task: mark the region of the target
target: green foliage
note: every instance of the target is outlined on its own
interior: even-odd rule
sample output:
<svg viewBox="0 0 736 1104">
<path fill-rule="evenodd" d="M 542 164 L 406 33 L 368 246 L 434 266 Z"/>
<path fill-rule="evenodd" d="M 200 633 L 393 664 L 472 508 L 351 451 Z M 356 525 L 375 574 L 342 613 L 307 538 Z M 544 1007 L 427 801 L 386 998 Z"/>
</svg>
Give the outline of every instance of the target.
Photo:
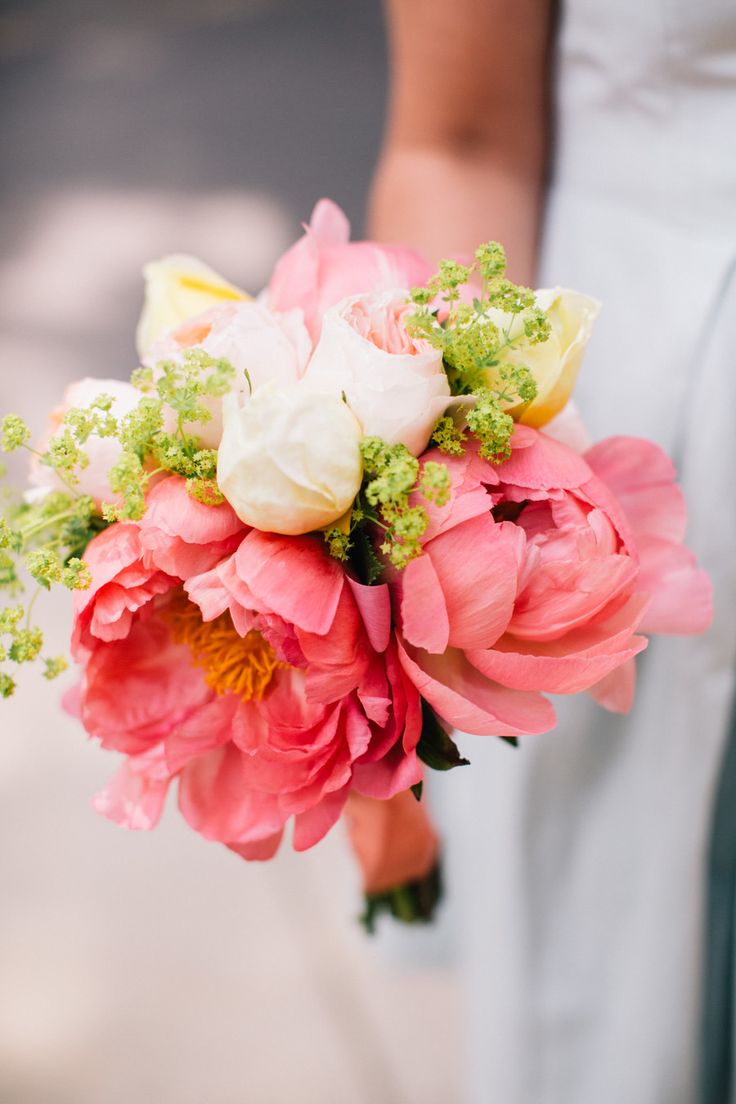
<svg viewBox="0 0 736 1104">
<path fill-rule="evenodd" d="M 423 763 L 431 769 L 442 771 L 446 771 L 462 765 L 469 765 L 469 760 L 462 757 L 456 745 L 437 717 L 434 711 L 426 701 L 422 701 L 422 715 L 423 719 L 421 736 L 417 748 L 417 754 Z"/>
</svg>

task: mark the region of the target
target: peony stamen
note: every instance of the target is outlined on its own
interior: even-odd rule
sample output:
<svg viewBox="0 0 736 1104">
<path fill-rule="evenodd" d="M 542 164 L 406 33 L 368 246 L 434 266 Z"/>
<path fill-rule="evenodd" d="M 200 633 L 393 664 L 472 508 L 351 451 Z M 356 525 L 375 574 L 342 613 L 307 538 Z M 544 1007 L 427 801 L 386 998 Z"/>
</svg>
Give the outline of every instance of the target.
<svg viewBox="0 0 736 1104">
<path fill-rule="evenodd" d="M 245 700 L 262 699 L 276 670 L 288 666 L 277 660 L 273 649 L 258 631 L 252 630 L 243 638 L 237 633 L 229 614 L 225 613 L 211 622 L 203 622 L 200 609 L 182 593 L 178 592 L 169 603 L 163 613 L 175 642 L 189 647 L 194 664 L 203 669 L 206 684 L 219 695 L 231 693 Z"/>
</svg>

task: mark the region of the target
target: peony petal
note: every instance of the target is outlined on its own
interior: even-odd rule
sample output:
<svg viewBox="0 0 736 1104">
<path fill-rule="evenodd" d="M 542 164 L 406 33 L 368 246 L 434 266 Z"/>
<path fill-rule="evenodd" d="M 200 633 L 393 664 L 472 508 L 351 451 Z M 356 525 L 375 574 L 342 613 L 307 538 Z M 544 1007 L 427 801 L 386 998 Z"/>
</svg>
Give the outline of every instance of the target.
<svg viewBox="0 0 736 1104">
<path fill-rule="evenodd" d="M 184 478 L 174 475 L 157 484 L 147 496 L 146 512 L 140 523 L 140 528 L 143 535 L 150 530 L 159 530 L 167 536 L 179 538 L 191 545 L 209 545 L 226 539 L 239 532 L 244 532 L 245 528 L 227 502 L 214 506 L 206 505 L 195 499 L 187 490 L 188 482 Z"/>
<path fill-rule="evenodd" d="M 409 562 L 401 577 L 401 624 L 404 635 L 410 643 L 427 651 L 442 654 L 448 646 L 450 630 L 449 617 L 441 585 L 431 556 L 426 553 Z"/>
<path fill-rule="evenodd" d="M 629 712 L 633 703 L 636 684 L 636 662 L 632 659 L 621 667 L 615 670 L 589 689 L 589 693 L 598 704 L 610 711 L 625 714 Z"/>
<path fill-rule="evenodd" d="M 515 612 L 508 627 L 509 633 L 521 639 L 542 641 L 552 640 L 589 621 L 607 606 L 609 602 L 630 589 L 637 576 L 637 563 L 629 557 L 621 555 L 610 555 L 586 560 L 562 560 L 538 564 L 529 574 L 527 583 L 517 601 Z"/>
<path fill-rule="evenodd" d="M 356 763 L 353 769 L 353 786 L 355 791 L 367 797 L 382 800 L 389 800 L 397 794 L 405 791 L 422 780 L 424 773 L 423 766 L 415 752 L 406 753 L 397 745 L 389 754 L 374 762 Z"/>
<path fill-rule="evenodd" d="M 545 643 L 521 642 L 510 636 L 502 638 L 492 650 L 466 652 L 469 662 L 487 677 L 511 688 L 563 694 L 575 694 L 587 689 L 647 647 L 647 639 L 633 634 L 634 627 L 643 615 L 647 600 L 637 595 L 607 623 L 586 625 L 554 641 Z"/>
<path fill-rule="evenodd" d="M 519 571 L 525 553 L 526 538 L 522 527 L 508 523 L 497 524 L 488 512 L 435 537 L 421 558 L 431 558 L 442 593 L 449 623 L 449 646 L 460 649 L 490 647 L 506 628 L 513 614 L 519 581 Z M 427 648 L 428 652 L 445 650 Z"/>
<path fill-rule="evenodd" d="M 595 473 L 611 490 L 622 506 L 637 539 L 644 534 L 680 542 L 684 539 L 686 524 L 686 507 L 683 494 L 675 482 L 676 472 L 671 460 L 659 446 L 643 439 L 619 436 L 606 439 L 595 446 L 586 453 L 586 459 Z"/>
<path fill-rule="evenodd" d="M 253 842 L 245 843 L 229 842 L 226 847 L 248 861 L 267 861 L 274 857 L 280 846 L 284 831 L 278 831 L 272 835 Z"/>
<path fill-rule="evenodd" d="M 117 772 L 93 799 L 93 806 L 97 812 L 125 828 L 145 831 L 153 829 L 160 819 L 171 778 L 164 761 L 163 752 L 160 745 L 150 752 L 127 758 Z"/>
<path fill-rule="evenodd" d="M 165 741 L 166 760 L 171 774 L 176 773 L 191 760 L 225 743 L 231 738 L 233 717 L 240 704 L 240 700 L 232 694 L 214 699 L 174 728 Z"/>
<path fill-rule="evenodd" d="M 327 553 L 321 540 L 312 536 L 286 537 L 252 530 L 244 539 L 235 556 L 235 565 L 239 577 L 265 607 L 285 620 L 309 632 L 324 635 L 329 631 L 333 623 L 342 592 L 345 576 L 341 565 Z"/>
<path fill-rule="evenodd" d="M 553 706 L 539 694 L 509 689 L 488 680 L 457 651 L 448 652 L 440 658 L 399 645 L 399 655 L 402 666 L 421 695 L 445 721 L 462 731 L 477 735 L 516 736 L 546 732 L 555 726 L 555 716 Z"/>
<path fill-rule="evenodd" d="M 591 468 L 579 454 L 567 446 L 543 434 L 525 427 L 525 433 L 522 438 L 517 431 L 512 442 L 512 454 L 509 460 L 497 466 L 496 473 L 500 482 L 528 488 L 546 490 L 556 488 L 572 490 L 587 482 L 592 476 Z M 517 441 L 524 447 L 513 447 Z M 534 440 L 529 438 L 529 433 L 534 433 Z"/>
<path fill-rule="evenodd" d="M 641 563 L 636 587 L 651 596 L 651 603 L 642 624 L 642 629 L 647 632 L 685 635 L 702 633 L 710 626 L 713 616 L 713 602 L 712 585 L 706 573 L 698 569 L 694 555 L 686 547 L 656 537 L 646 536 L 639 539 Z"/>
<path fill-rule="evenodd" d="M 380 653 L 385 651 L 389 643 L 391 628 L 391 607 L 389 591 L 386 584 L 367 586 L 348 576 L 347 580 L 356 602 L 364 624 L 368 638 L 374 650 Z"/>
<path fill-rule="evenodd" d="M 349 784 L 341 789 L 329 794 L 318 804 L 307 811 L 296 816 L 294 825 L 293 844 L 294 850 L 298 852 L 307 850 L 320 841 L 338 820 L 347 799 L 350 788 Z"/>
<path fill-rule="evenodd" d="M 92 655 L 86 668 L 82 701 L 82 720 L 87 732 L 101 740 L 103 746 L 135 755 L 148 750 L 153 742 L 158 743 L 212 698 L 213 694 L 206 685 L 200 671 L 193 667 L 188 647 L 172 645 L 167 627 L 153 618 L 144 623 L 137 621 L 127 639 L 99 647 Z"/>
<path fill-rule="evenodd" d="M 240 844 L 265 840 L 281 830 L 287 818 L 275 796 L 254 791 L 248 785 L 248 759 L 231 742 L 191 761 L 181 772 L 179 790 L 179 808 L 188 824 L 206 838 L 228 843 L 235 841 Z"/>
</svg>

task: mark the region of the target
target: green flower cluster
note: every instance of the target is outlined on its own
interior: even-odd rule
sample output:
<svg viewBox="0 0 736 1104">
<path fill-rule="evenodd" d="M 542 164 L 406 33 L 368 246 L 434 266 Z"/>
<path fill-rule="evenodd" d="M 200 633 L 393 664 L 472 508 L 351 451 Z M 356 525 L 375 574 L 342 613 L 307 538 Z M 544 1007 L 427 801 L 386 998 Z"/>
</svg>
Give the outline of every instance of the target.
<svg viewBox="0 0 736 1104">
<path fill-rule="evenodd" d="M 108 521 L 140 519 L 145 510 L 145 491 L 152 476 L 163 471 L 180 475 L 188 480 L 188 490 L 196 499 L 212 506 L 224 501 L 216 482 L 217 454 L 215 450 L 201 447 L 198 433 L 191 430 L 207 424 L 213 418 L 205 399 L 223 397 L 232 387 L 236 371 L 227 359 L 211 357 L 200 348 L 185 350 L 182 362 L 162 361 L 154 368 L 140 368 L 133 373 L 132 382 L 144 395 L 134 410 L 121 419 L 117 436 L 123 447 L 122 457 L 110 474 L 110 485 L 122 502 L 118 505 L 105 505 L 103 515 Z"/>
<path fill-rule="evenodd" d="M 0 609 L 0 663 L 24 664 L 40 658 L 44 661 L 44 677 L 53 679 L 67 668 L 64 657 L 45 657 L 41 655 L 44 641 L 42 631 L 32 624 L 32 611 L 39 592 L 57 583 L 71 590 L 84 589 L 90 585 L 89 571 L 80 556 L 93 536 L 100 531 L 101 523 L 94 515 L 94 505 L 91 499 L 65 492 L 52 492 L 36 503 L 16 505 L 0 523 L 0 590 L 4 590 L 13 603 Z M 15 679 L 0 666 L 0 697 L 8 697 L 15 689 Z M 26 605 L 19 601 L 31 579 L 36 583 L 34 594 Z"/>
<path fill-rule="evenodd" d="M 71 591 L 88 588 L 92 578 L 82 558 L 90 541 L 113 521 L 141 518 L 145 510 L 145 491 L 153 475 L 168 471 L 186 477 L 191 495 L 212 506 L 224 501 L 216 482 L 216 451 L 202 448 L 191 428 L 208 422 L 212 416 L 205 400 L 222 395 L 231 388 L 235 371 L 228 361 L 212 358 L 198 348 L 185 353 L 181 363 L 167 361 L 135 373 L 133 379 L 142 396 L 134 410 L 118 420 L 112 413 L 113 398 L 101 394 L 89 407 L 69 409 L 46 449 L 40 452 L 30 447 L 31 431 L 19 416 L 11 413 L 0 422 L 0 450 L 8 454 L 22 448 L 35 454 L 38 463 L 53 470 L 64 490 L 49 492 L 38 500 L 13 504 L 0 519 L 0 588 L 14 604 L 0 607 L 0 697 L 12 695 L 17 682 L 1 665 L 43 660 L 45 678 L 53 679 L 67 667 L 64 657 L 43 657 L 43 632 L 32 624 L 32 613 L 38 593 L 58 584 Z M 109 474 L 109 483 L 118 501 L 97 506 L 92 499 L 79 493 L 80 473 L 90 464 L 86 448 L 91 437 L 116 439 L 122 446 L 121 458 Z M 28 603 L 21 601 L 30 582 L 36 585 Z"/>
<path fill-rule="evenodd" d="M 428 514 L 420 499 L 442 506 L 448 501 L 451 483 L 449 473 L 445 465 L 430 461 L 421 465 L 403 444 L 390 445 L 377 436 L 364 437 L 360 444 L 364 473 L 363 484 L 354 504 L 348 533 L 336 528 L 328 530 L 325 536 L 331 554 L 340 560 L 351 560 L 360 578 L 369 583 L 377 581 L 383 573 L 384 565 L 376 552 L 381 552 L 388 562 L 400 570 L 421 553 L 421 539 L 428 525 Z M 376 550 L 369 534 L 374 526 L 383 531 L 383 539 Z"/>
<path fill-rule="evenodd" d="M 499 243 L 490 242 L 478 247 L 473 267 L 444 260 L 426 287 L 414 289 L 410 296 L 416 308 L 406 323 L 413 336 L 422 338 L 441 351 L 452 395 L 469 397 L 464 422 L 446 416 L 439 419 L 433 431 L 433 442 L 443 451 L 451 455 L 462 455 L 468 431 L 481 442 L 481 455 L 496 463 L 508 458 L 514 420 L 536 396 L 537 388 L 532 373 L 523 362 L 524 349 L 548 340 L 551 325 L 544 312 L 537 306 L 533 290 L 515 284 L 506 278 L 506 255 Z M 463 300 L 462 289 L 474 279 L 479 284 L 479 294 L 469 303 Z M 433 305 L 438 301 L 446 305 L 442 310 Z"/>
</svg>

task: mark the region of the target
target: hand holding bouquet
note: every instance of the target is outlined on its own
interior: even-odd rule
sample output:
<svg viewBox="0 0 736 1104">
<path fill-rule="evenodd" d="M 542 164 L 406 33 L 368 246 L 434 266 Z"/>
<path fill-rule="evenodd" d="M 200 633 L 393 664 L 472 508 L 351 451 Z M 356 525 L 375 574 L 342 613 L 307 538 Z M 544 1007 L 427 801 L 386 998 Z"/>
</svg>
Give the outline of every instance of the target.
<svg viewBox="0 0 736 1104">
<path fill-rule="evenodd" d="M 710 620 L 710 585 L 684 545 L 685 508 L 670 461 L 654 443 L 613 437 L 583 452 L 558 438 L 598 304 L 569 290 L 531 292 L 506 279 L 504 251 L 495 242 L 479 247 L 472 267 L 445 261 L 435 275 L 410 251 L 349 240 L 344 215 L 322 200 L 303 238 L 281 258 L 266 291 L 255 301 L 192 258 L 171 258 L 149 266 L 137 368 L 130 384 L 87 379 L 71 387 L 44 444 L 32 452 L 30 488 L 0 523 L 0 581 L 11 597 L 0 615 L 0 693 L 13 693 L 12 664 L 43 658 L 48 679 L 62 672 L 65 660 L 43 655 L 43 637 L 19 591 L 28 576 L 41 589 L 60 583 L 75 592 L 71 651 L 82 677 L 64 700 L 103 747 L 122 756 L 122 766 L 95 800 L 97 810 L 130 829 L 154 828 L 171 784 L 177 781 L 179 810 L 193 829 L 250 860 L 272 857 L 290 820 L 297 851 L 316 845 L 346 809 L 370 897 L 369 920 L 383 906 L 405 920 L 429 915 L 437 895 L 437 841 L 420 799 L 425 770 L 463 763 L 452 730 L 513 740 L 554 728 L 554 707 L 544 695 L 589 692 L 606 708 L 625 712 L 634 696 L 635 656 L 647 645 L 646 633 L 702 633 Z M 1 424 L 4 451 L 30 446 L 26 423 L 11 414 Z"/>
</svg>

